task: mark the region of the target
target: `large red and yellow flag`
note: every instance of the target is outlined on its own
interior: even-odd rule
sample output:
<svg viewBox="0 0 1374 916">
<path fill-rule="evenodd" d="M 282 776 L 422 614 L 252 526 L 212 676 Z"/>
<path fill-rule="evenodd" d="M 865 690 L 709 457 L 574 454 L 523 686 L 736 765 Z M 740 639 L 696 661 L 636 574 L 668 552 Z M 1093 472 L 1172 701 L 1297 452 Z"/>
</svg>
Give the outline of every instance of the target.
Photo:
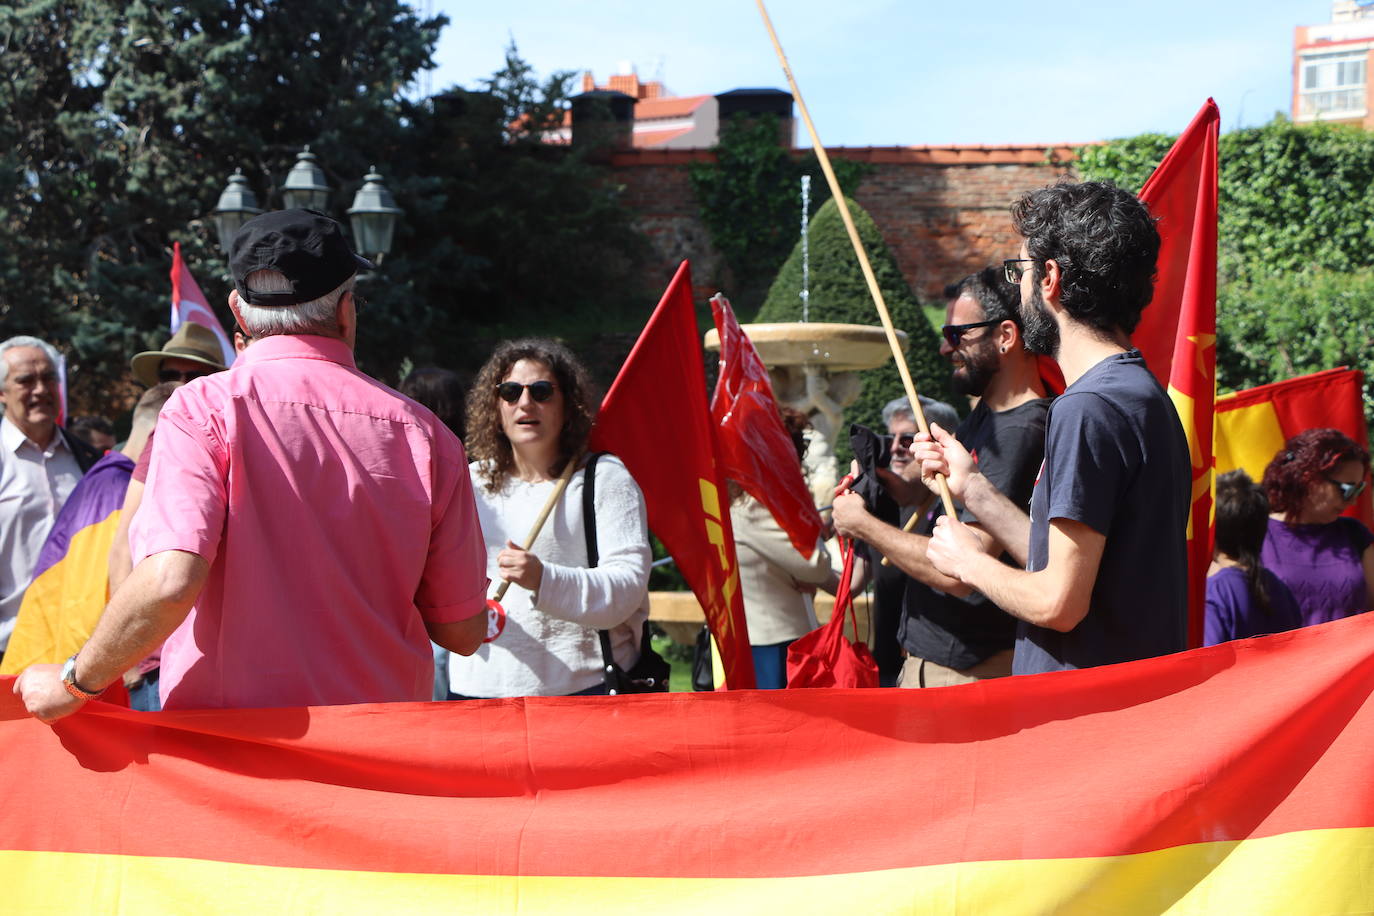
<svg viewBox="0 0 1374 916">
<path fill-rule="evenodd" d="M 1353 913 L 1374 911 L 1374 613 L 1305 629 L 1125 664 L 927 690 L 746 691 L 580 698 L 537 698 L 314 708 L 138 713 L 95 704 L 50 728 L 24 715 L 6 679 L 0 680 L 0 882 L 6 913 L 455 913 L 505 914 L 708 913 Z"/>
<path fill-rule="evenodd" d="M 727 299 L 718 293 L 710 301 L 720 343 L 720 371 L 711 406 L 722 476 L 733 480 L 765 506 L 802 557 L 811 557 L 816 549 L 823 525 L 803 475 L 794 443 L 783 425 L 766 367 L 738 322 Z"/>
<path fill-rule="evenodd" d="M 1189 645 L 1201 645 L 1206 573 L 1212 557 L 1211 518 L 1212 443 L 1215 382 L 1218 156 L 1219 110 L 1210 98 L 1160 163 L 1139 194 L 1157 220 L 1161 241 L 1154 296 L 1132 338 L 1148 365 L 1172 398 L 1187 435 L 1192 463 L 1191 511 L 1188 526 L 1189 587 Z"/>
<path fill-rule="evenodd" d="M 1215 447 L 1217 474 L 1243 468 L 1256 481 L 1261 480 L 1265 469 L 1289 438 L 1306 429 L 1323 427 L 1336 428 L 1362 445 L 1369 440 L 1362 398 L 1363 372 L 1343 367 L 1223 395 L 1216 400 Z M 1374 504 L 1367 493 L 1344 511 L 1374 528 Z"/>
<path fill-rule="evenodd" d="M 649 526 L 663 543 L 701 605 L 722 660 L 727 688 L 753 688 L 755 682 L 726 491 L 719 464 L 707 400 L 703 356 L 692 303 L 689 263 L 683 261 L 603 401 L 591 438 L 591 448 L 612 452 L 623 461 L 645 496 Z"/>
</svg>

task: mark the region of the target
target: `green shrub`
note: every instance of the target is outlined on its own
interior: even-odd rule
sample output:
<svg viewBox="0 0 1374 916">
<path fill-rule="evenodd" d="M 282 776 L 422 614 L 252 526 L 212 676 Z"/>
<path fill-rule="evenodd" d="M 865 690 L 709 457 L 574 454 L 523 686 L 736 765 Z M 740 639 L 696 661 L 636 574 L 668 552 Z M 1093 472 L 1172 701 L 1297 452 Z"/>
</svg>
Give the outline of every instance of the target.
<svg viewBox="0 0 1374 916">
<path fill-rule="evenodd" d="M 881 326 L 880 320 L 836 203 L 832 198 L 823 205 L 809 225 L 810 272 L 809 321 Z M 938 355 L 938 336 L 907 283 L 871 217 L 851 199 L 849 207 L 895 327 L 908 335 L 907 363 L 918 393 L 950 402 L 948 363 Z M 845 410 L 846 421 L 881 429 L 881 409 L 887 402 L 904 394 L 900 375 L 890 359 L 882 366 L 861 372 L 862 391 L 857 402 Z M 799 241 L 778 274 L 756 319 L 760 323 L 802 321 L 802 253 Z M 843 463 L 849 461 L 848 441 L 841 441 L 835 450 Z"/>
</svg>

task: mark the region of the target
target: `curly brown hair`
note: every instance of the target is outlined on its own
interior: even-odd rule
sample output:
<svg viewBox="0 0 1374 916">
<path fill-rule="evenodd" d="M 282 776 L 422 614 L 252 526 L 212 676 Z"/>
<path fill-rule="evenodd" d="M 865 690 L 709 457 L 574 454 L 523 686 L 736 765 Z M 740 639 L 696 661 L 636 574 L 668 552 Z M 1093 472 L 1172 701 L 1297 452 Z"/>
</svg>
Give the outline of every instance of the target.
<svg viewBox="0 0 1374 916">
<path fill-rule="evenodd" d="M 548 473 L 557 475 L 568 461 L 583 450 L 593 423 L 595 408 L 590 377 L 576 356 L 565 346 L 557 341 L 541 338 L 524 338 L 500 343 L 478 373 L 468 394 L 466 408 L 467 450 L 470 457 L 486 463 L 479 469 L 489 493 L 497 493 L 515 467 L 512 446 L 502 427 L 497 388 L 519 361 L 528 360 L 542 363 L 551 369 L 563 398 L 563 425 L 560 432 L 558 462 Z"/>
<path fill-rule="evenodd" d="M 1294 524 L 1302 511 L 1307 494 L 1325 479 L 1326 475 L 1342 463 L 1352 460 L 1359 461 L 1367 473 L 1370 467 L 1370 456 L 1367 450 L 1338 430 L 1330 428 L 1315 428 L 1306 430 L 1291 438 L 1266 467 L 1262 483 L 1272 510 L 1283 514 L 1286 521 Z"/>
</svg>

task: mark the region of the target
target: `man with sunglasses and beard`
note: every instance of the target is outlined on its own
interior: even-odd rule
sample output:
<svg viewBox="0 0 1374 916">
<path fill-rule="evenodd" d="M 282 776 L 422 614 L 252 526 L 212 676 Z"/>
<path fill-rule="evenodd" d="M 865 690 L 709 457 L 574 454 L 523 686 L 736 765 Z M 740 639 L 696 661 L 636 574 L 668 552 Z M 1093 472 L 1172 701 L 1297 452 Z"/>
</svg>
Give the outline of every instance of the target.
<svg viewBox="0 0 1374 916">
<path fill-rule="evenodd" d="M 1017 506 L 1027 506 L 1042 457 L 1045 421 L 1049 406 L 1035 357 L 1024 348 L 1014 289 L 1003 281 L 1001 268 L 989 267 L 960 281 L 948 309 L 939 352 L 953 363 L 952 386 L 956 392 L 979 400 L 953 435 L 977 460 L 979 471 Z M 943 509 L 924 517 L 914 533 L 906 533 L 871 516 L 858 494 L 848 493 L 835 499 L 834 516 L 837 531 L 865 541 L 908 575 L 898 636 L 906 656 L 898 681 L 900 687 L 944 686 L 1010 674 L 1016 621 L 968 585 L 939 572 L 926 556 L 932 530 Z M 899 473 L 881 472 L 894 498 L 905 505 L 918 502 L 929 493 L 919 482 L 920 464 L 912 464 L 906 481 Z M 1007 548 L 978 524 L 976 515 L 963 506 L 959 516 L 992 556 L 1005 556 Z"/>
<path fill-rule="evenodd" d="M 486 559 L 463 446 L 432 412 L 358 371 L 352 356 L 360 319 L 353 290 L 357 273 L 372 265 L 352 252 L 338 223 L 315 211 L 295 209 L 262 214 L 246 222 L 233 239 L 229 262 L 235 285 L 228 306 L 253 342 L 233 370 L 195 379 L 175 391 L 161 413 L 145 496 L 132 529 L 141 557 L 107 605 L 89 641 L 63 665 L 33 665 L 14 684 L 30 713 L 48 723 L 75 712 L 163 641 L 159 687 L 162 709 L 273 707 L 430 700 L 433 694 L 432 639 L 459 655 L 474 653 L 486 633 Z"/>
<path fill-rule="evenodd" d="M 1054 357 L 1068 383 L 1048 417 L 1044 463 L 1035 485 L 1029 516 L 993 487 L 961 444 L 942 432 L 913 446 L 926 480 L 945 473 L 951 489 L 1025 566 L 1025 571 L 1009 569 L 984 553 L 982 539 L 968 526 L 941 518 L 926 554 L 936 569 L 983 593 L 1018 619 L 1013 673 L 1024 674 L 1109 664 L 1167 654 L 1186 648 L 1187 588 L 1186 532 L 1191 498 L 1192 464 L 1177 410 L 1129 340 L 1152 296 L 1160 239 L 1150 213 L 1137 198 L 1107 182 L 1061 183 L 1026 194 L 1011 207 L 1013 225 L 1024 240 L 1018 258 L 1005 262 L 1008 283 L 1018 284 L 1027 348 Z"/>
</svg>

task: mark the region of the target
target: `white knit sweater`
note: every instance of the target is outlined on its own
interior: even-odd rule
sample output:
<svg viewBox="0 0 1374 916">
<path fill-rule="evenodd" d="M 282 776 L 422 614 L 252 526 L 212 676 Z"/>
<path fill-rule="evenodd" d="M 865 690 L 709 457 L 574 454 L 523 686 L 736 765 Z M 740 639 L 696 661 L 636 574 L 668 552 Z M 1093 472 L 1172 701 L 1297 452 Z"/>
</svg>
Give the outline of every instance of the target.
<svg viewBox="0 0 1374 916">
<path fill-rule="evenodd" d="M 531 549 L 544 565 L 537 597 L 518 585 L 511 585 L 501 603 L 508 616 L 502 634 L 469 658 L 452 655 L 449 665 L 450 688 L 457 693 L 474 697 L 553 696 L 578 692 L 604 682 L 597 629 L 610 629 L 614 660 L 626 669 L 637 660 L 639 636 L 648 613 L 647 585 L 651 560 L 644 500 L 640 489 L 618 458 L 604 454 L 596 464 L 594 492 L 599 563 L 589 570 L 582 516 L 583 470 L 576 471 Z M 508 540 L 522 544 L 556 482 L 529 483 L 509 478 L 499 493 L 490 494 L 475 462 L 469 469 L 488 556 L 487 572 L 493 593 L 500 582 L 495 559 Z"/>
</svg>

